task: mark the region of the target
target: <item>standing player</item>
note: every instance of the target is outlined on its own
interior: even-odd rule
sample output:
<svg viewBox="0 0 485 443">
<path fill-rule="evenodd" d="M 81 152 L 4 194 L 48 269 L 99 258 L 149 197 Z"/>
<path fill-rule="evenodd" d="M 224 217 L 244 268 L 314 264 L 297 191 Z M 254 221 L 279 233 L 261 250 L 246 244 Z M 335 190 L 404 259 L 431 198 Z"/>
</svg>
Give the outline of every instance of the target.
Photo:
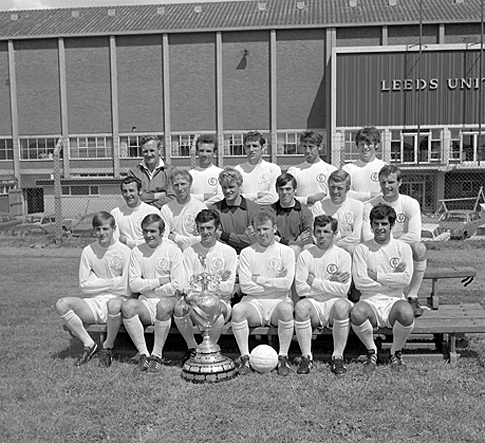
<svg viewBox="0 0 485 443">
<path fill-rule="evenodd" d="M 176 198 L 161 208 L 161 216 L 165 223 L 165 236 L 176 243 L 182 250 L 191 244 L 195 243 L 200 240 L 196 232 L 195 219 L 196 215 L 203 209 L 206 209 L 206 205 L 198 200 L 191 197 L 190 190 L 192 182 L 192 178 L 190 174 L 187 170 L 180 168 L 174 168 L 171 172 L 170 179 Z"/>
<path fill-rule="evenodd" d="M 305 245 L 312 242 L 311 234 L 313 219 L 313 215 L 306 206 L 295 199 L 295 194 L 297 190 L 297 181 L 290 173 L 283 173 L 277 178 L 275 186 L 279 197 L 278 201 L 271 205 L 271 208 L 275 214 L 277 226 L 277 233 L 280 243 L 290 246 L 295 252 L 296 257 Z"/>
<path fill-rule="evenodd" d="M 101 210 L 93 217 L 92 224 L 97 241 L 84 248 L 81 257 L 79 269 L 79 282 L 82 293 L 88 297 L 83 299 L 75 297 L 64 297 L 57 301 L 56 308 L 64 323 L 75 336 L 80 339 L 84 347 L 80 355 L 76 360 L 75 365 L 79 366 L 88 362 L 98 349 L 97 345 L 85 329 L 84 324 L 107 324 L 107 337 L 103 344 L 99 356 L 100 364 L 105 367 L 110 367 L 112 359 L 112 348 L 121 323 L 121 306 L 131 295 L 128 285 L 128 273 L 130 250 L 127 246 L 114 239 L 115 221 L 111 214 Z"/>
<path fill-rule="evenodd" d="M 196 142 L 196 151 L 198 158 L 198 166 L 189 171 L 193 179 L 191 190 L 192 197 L 208 205 L 217 202 L 223 198 L 222 191 L 218 181 L 218 177 L 222 169 L 213 164 L 214 155 L 217 153 L 218 142 L 216 137 L 212 135 L 201 135 Z"/>
<path fill-rule="evenodd" d="M 293 250 L 289 247 L 276 242 L 275 237 L 277 227 L 275 218 L 273 214 L 261 211 L 254 216 L 252 223 L 256 233 L 257 243 L 242 250 L 240 255 L 239 278 L 241 289 L 245 295 L 240 303 L 234 304 L 232 316 L 232 330 L 241 354 L 241 362 L 237 372 L 243 376 L 251 371 L 249 360 L 249 327 L 272 325 L 278 325 L 279 351 L 277 371 L 279 375 L 285 376 L 290 374 L 290 367 L 287 354 L 292 340 L 294 327 L 293 310 L 293 303 L 290 297 L 290 289 L 294 280 L 295 266 L 295 256 Z"/>
<path fill-rule="evenodd" d="M 122 195 L 125 201 L 124 205 L 114 208 L 111 213 L 115 219 L 116 227 L 114 237 L 132 249 L 135 246 L 144 242 L 143 234 L 141 226 L 141 223 L 145 216 L 152 213 L 158 214 L 159 210 L 155 207 L 143 202 L 140 197 L 142 193 L 142 183 L 137 177 L 129 176 L 122 180 L 121 187 Z"/>
<path fill-rule="evenodd" d="M 241 190 L 245 198 L 255 202 L 260 205 L 269 205 L 277 201 L 278 197 L 275 191 L 274 186 L 277 177 L 281 174 L 281 170 L 279 166 L 268 162 L 262 159 L 263 147 L 266 142 L 261 133 L 257 132 L 249 132 L 244 135 L 243 142 L 247 158 L 247 162 L 236 166 L 235 169 L 239 171 L 243 177 L 243 181 Z"/>
<path fill-rule="evenodd" d="M 305 154 L 305 163 L 288 168 L 288 173 L 292 174 L 296 179 L 298 183 L 298 187 L 296 195 L 298 200 L 311 208 L 316 202 L 321 200 L 328 195 L 327 181 L 330 174 L 338 168 L 325 162 L 320 157 L 320 150 L 322 146 L 323 138 L 320 133 L 313 131 L 304 131 L 300 136 L 300 144 Z"/>
<path fill-rule="evenodd" d="M 140 294 L 139 298 L 127 301 L 122 308 L 124 325 L 140 355 L 139 363 L 135 369 L 136 373 L 147 371 L 151 373 L 158 373 L 162 368 L 162 351 L 171 326 L 171 319 L 174 307 L 178 300 L 183 281 L 182 254 L 179 248 L 171 241 L 163 238 L 165 224 L 158 214 L 149 214 L 142 222 L 142 226 L 145 243 L 137 246 L 132 251 L 130 261 L 130 286 L 132 291 Z M 154 325 L 154 343 L 152 353 L 148 351 L 144 333 L 144 325 Z"/>
<path fill-rule="evenodd" d="M 130 169 L 129 175 L 137 177 L 142 183 L 142 192 L 141 197 L 142 201 L 159 208 L 173 199 L 173 193 L 168 179 L 170 175 L 171 168 L 165 164 L 161 157 L 162 141 L 156 136 L 148 135 L 141 138 L 140 143 L 142 154 L 144 159 L 141 163 Z"/>
<path fill-rule="evenodd" d="M 343 357 L 350 328 L 349 314 L 353 304 L 346 298 L 350 287 L 351 267 L 351 257 L 349 253 L 333 244 L 338 231 L 338 223 L 336 219 L 326 215 L 316 216 L 314 223 L 314 235 L 317 243 L 302 251 L 297 261 L 295 282 L 297 294 L 301 297 L 295 307 L 295 326 L 296 334 L 302 353 L 302 361 L 297 371 L 300 374 L 308 374 L 313 366 L 311 347 L 313 329 L 319 327 L 332 327 L 334 348 L 332 356 L 332 372 L 336 375 L 342 375 L 347 372 Z"/>
<path fill-rule="evenodd" d="M 395 211 L 397 215 L 396 222 L 393 226 L 392 233 L 393 237 L 411 245 L 413 256 L 413 270 L 412 279 L 410 284 L 406 291 L 409 303 L 413 306 L 414 314 L 417 318 L 423 314 L 423 309 L 420 305 L 418 299 L 418 292 L 422 283 L 427 264 L 426 257 L 426 247 L 421 241 L 421 212 L 419 202 L 410 196 L 399 194 L 399 188 L 402 183 L 402 174 L 400 169 L 393 165 L 387 165 L 380 170 L 379 175 L 379 182 L 381 190 L 381 194 L 367 202 L 364 209 L 363 226 L 363 240 L 365 241 L 373 237 L 373 233 L 369 229 L 369 215 L 371 208 L 379 204 L 385 204 L 391 206 Z"/>
<path fill-rule="evenodd" d="M 240 172 L 233 168 L 226 167 L 219 175 L 219 181 L 225 198 L 210 207 L 214 209 L 219 213 L 221 221 L 221 227 L 220 240 L 225 243 L 234 248 L 239 255 L 243 248 L 256 242 L 256 237 L 248 230 L 253 214 L 260 211 L 260 206 L 253 202 L 244 198 L 241 194 L 241 187 L 243 182 L 243 178 Z"/>
<path fill-rule="evenodd" d="M 413 271 L 413 263 L 411 247 L 402 241 L 393 238 L 391 232 L 396 221 L 396 213 L 392 207 L 384 204 L 380 204 L 373 207 L 370 213 L 370 222 L 374 235 L 372 239 L 358 245 L 353 256 L 353 278 L 357 289 L 361 291 L 360 301 L 355 305 L 351 312 L 351 321 L 353 330 L 367 349 L 367 360 L 364 371 L 375 371 L 377 360 L 377 350 L 373 336 L 373 328 L 380 327 L 388 327 L 393 329 L 393 340 L 391 350 L 391 369 L 399 371 L 405 370 L 406 366 L 402 360 L 402 349 L 411 333 L 414 326 L 413 309 L 404 297 L 403 291 L 410 282 Z"/>
<path fill-rule="evenodd" d="M 338 231 L 334 240 L 336 245 L 344 249 L 352 255 L 356 246 L 360 243 L 361 239 L 364 204 L 356 199 L 348 198 L 348 194 L 350 187 L 350 177 L 348 173 L 342 170 L 336 170 L 330 174 L 328 182 L 329 192 L 329 196 L 315 204 L 312 209 L 314 216 L 325 215 L 331 216 L 337 219 L 338 223 Z"/>
<path fill-rule="evenodd" d="M 218 277 L 220 281 L 219 289 L 221 314 L 216 320 L 210 332 L 211 339 L 215 344 L 219 339 L 224 325 L 229 319 L 231 315 L 231 298 L 234 292 L 237 262 L 237 254 L 233 248 L 217 241 L 217 232 L 220 228 L 220 218 L 218 212 L 213 209 L 204 209 L 197 215 L 196 220 L 197 229 L 201 237 L 201 241 L 186 248 L 183 254 L 184 274 L 184 292 L 190 291 L 190 277 L 205 272 Z M 179 330 L 187 343 L 188 349 L 183 363 L 195 354 L 196 343 L 193 332 L 192 322 L 186 302 L 182 298 L 175 308 L 174 320 Z"/>
<path fill-rule="evenodd" d="M 386 164 L 385 162 L 376 158 L 376 154 L 380 141 L 380 132 L 374 127 L 366 127 L 358 131 L 355 137 L 355 141 L 359 154 L 359 159 L 353 163 L 348 163 L 341 168 L 351 176 L 351 189 L 349 197 L 365 202 L 376 196 L 380 193 L 379 181 L 378 176 L 379 172 Z"/>
</svg>

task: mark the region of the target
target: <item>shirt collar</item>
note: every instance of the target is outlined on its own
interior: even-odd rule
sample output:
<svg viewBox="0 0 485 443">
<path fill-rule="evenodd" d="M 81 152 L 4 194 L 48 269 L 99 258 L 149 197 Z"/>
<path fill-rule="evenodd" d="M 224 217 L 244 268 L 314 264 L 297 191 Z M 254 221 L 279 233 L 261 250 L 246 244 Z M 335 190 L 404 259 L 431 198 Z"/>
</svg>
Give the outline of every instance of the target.
<svg viewBox="0 0 485 443">
<path fill-rule="evenodd" d="M 244 210 L 247 210 L 247 202 L 245 198 L 241 196 L 241 203 L 238 205 L 230 205 L 232 206 L 227 205 L 226 199 L 223 199 L 221 205 L 221 209 L 233 207 L 238 207 Z"/>
</svg>

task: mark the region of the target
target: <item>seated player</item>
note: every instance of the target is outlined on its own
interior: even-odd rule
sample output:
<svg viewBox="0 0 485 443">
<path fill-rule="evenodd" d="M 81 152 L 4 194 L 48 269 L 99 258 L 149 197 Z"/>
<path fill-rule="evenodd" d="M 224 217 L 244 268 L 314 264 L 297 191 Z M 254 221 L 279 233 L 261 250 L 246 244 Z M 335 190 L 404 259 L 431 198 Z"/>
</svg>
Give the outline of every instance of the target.
<svg viewBox="0 0 485 443">
<path fill-rule="evenodd" d="M 224 198 L 210 207 L 214 209 L 219 213 L 221 222 L 220 241 L 233 247 L 239 255 L 242 249 L 256 242 L 256 237 L 247 230 L 254 213 L 259 212 L 261 208 L 258 204 L 244 198 L 241 194 L 241 187 L 243 182 L 243 178 L 240 172 L 234 168 L 226 167 L 219 175 L 219 182 L 221 186 Z"/>
<path fill-rule="evenodd" d="M 260 132 L 249 132 L 244 135 L 243 140 L 244 147 L 247 158 L 247 162 L 234 167 L 243 175 L 242 192 L 245 198 L 254 202 L 260 205 L 269 205 L 273 203 L 277 200 L 277 195 L 274 189 L 274 184 L 277 177 L 281 174 L 281 170 L 278 165 L 262 160 L 263 148 L 266 141 Z"/>
<path fill-rule="evenodd" d="M 342 375 L 347 372 L 343 356 L 350 328 L 349 314 L 353 304 L 347 299 L 351 278 L 351 255 L 346 251 L 334 245 L 334 240 L 338 233 L 338 223 L 336 219 L 326 215 L 316 216 L 314 223 L 314 235 L 316 243 L 302 251 L 297 261 L 295 281 L 297 294 L 301 297 L 295 307 L 295 326 L 296 334 L 302 353 L 302 361 L 297 371 L 300 374 L 308 374 L 313 366 L 311 347 L 313 329 L 319 327 L 332 327 L 334 347 L 332 357 L 332 372 L 336 375 Z"/>
<path fill-rule="evenodd" d="M 241 360 L 238 370 L 239 374 L 244 375 L 251 371 L 249 360 L 249 327 L 272 325 L 278 326 L 279 351 L 277 371 L 279 375 L 287 376 L 291 373 L 288 357 L 288 351 L 292 340 L 294 327 L 293 310 L 293 303 L 290 296 L 290 289 L 293 283 L 295 270 L 295 258 L 294 251 L 289 247 L 277 242 L 275 238 L 277 227 L 274 215 L 265 211 L 260 211 L 253 217 L 252 224 L 256 232 L 257 243 L 243 249 L 240 255 L 239 270 L 239 278 L 241 289 L 245 295 L 240 303 L 233 306 L 232 319 L 232 330 L 241 354 Z"/>
<path fill-rule="evenodd" d="M 365 204 L 363 219 L 363 240 L 365 241 L 373 237 L 373 233 L 370 230 L 369 215 L 371 208 L 379 204 L 385 204 L 393 207 L 397 215 L 396 222 L 393 227 L 392 232 L 393 237 L 405 242 L 410 245 L 413 253 L 413 271 L 411 283 L 405 292 L 413 309 L 415 317 L 420 317 L 423 313 L 423 309 L 419 303 L 418 298 L 418 292 L 422 283 L 427 264 L 426 257 L 426 247 L 421 241 L 421 229 L 422 223 L 420 206 L 418 201 L 411 197 L 406 195 L 400 194 L 399 189 L 402 183 L 402 174 L 400 169 L 393 165 L 387 165 L 380 170 L 379 175 L 379 182 L 381 190 L 380 194 Z"/>
<path fill-rule="evenodd" d="M 165 224 L 165 237 L 175 242 L 182 250 L 191 244 L 198 242 L 199 238 L 196 231 L 195 220 L 196 215 L 203 209 L 206 209 L 206 205 L 198 200 L 191 197 L 190 190 L 192 182 L 192 178 L 190 174 L 187 170 L 180 168 L 174 168 L 171 173 L 170 178 L 170 182 L 176 198 L 161 208 L 161 216 Z"/>
<path fill-rule="evenodd" d="M 213 164 L 214 155 L 217 153 L 217 148 L 218 144 L 216 136 L 212 135 L 202 135 L 197 138 L 196 145 L 196 151 L 198 162 L 197 166 L 189 171 L 193 179 L 191 190 L 192 197 L 208 205 L 220 201 L 223 197 L 222 192 L 218 180 L 219 173 L 223 170 Z"/>
<path fill-rule="evenodd" d="M 329 175 L 338 168 L 327 163 L 320 158 L 320 152 L 323 142 L 323 138 L 321 134 L 315 131 L 304 131 L 300 136 L 300 144 L 305 156 L 305 161 L 298 165 L 293 166 L 288 169 L 288 173 L 292 174 L 298 182 L 298 188 L 296 194 L 298 200 L 310 208 L 317 202 L 326 197 L 328 193 L 327 182 Z"/>
<path fill-rule="evenodd" d="M 101 210 L 93 217 L 92 224 L 97 241 L 84 248 L 82 252 L 79 270 L 79 280 L 81 291 L 88 298 L 64 297 L 57 301 L 56 308 L 64 323 L 75 336 L 80 339 L 84 347 L 80 355 L 76 360 L 75 365 L 79 366 L 87 363 L 98 350 L 98 346 L 85 329 L 84 324 L 107 324 L 107 335 L 99 355 L 100 364 L 105 367 L 110 367 L 112 359 L 112 348 L 121 323 L 121 305 L 132 295 L 128 285 L 128 273 L 130 250 L 127 246 L 114 239 L 115 221 L 111 214 Z"/>
<path fill-rule="evenodd" d="M 115 219 L 116 225 L 116 229 L 114 233 L 114 237 L 131 248 L 144 242 L 143 234 L 141 226 L 141 222 L 145 216 L 152 213 L 159 214 L 159 210 L 155 207 L 146 203 L 141 200 L 142 184 L 138 178 L 133 176 L 129 176 L 124 178 L 121 184 L 121 189 L 125 204 L 119 207 L 114 208 L 111 213 Z"/>
<path fill-rule="evenodd" d="M 142 222 L 142 227 L 145 243 L 135 247 L 131 253 L 129 279 L 131 290 L 140 294 L 138 299 L 128 300 L 122 307 L 124 325 L 140 355 L 139 363 L 135 369 L 135 374 L 147 371 L 151 373 L 158 373 L 162 368 L 162 356 L 163 348 L 171 326 L 171 319 L 175 305 L 180 298 L 180 293 L 183 279 L 182 254 L 179 248 L 171 241 L 163 237 L 165 225 L 160 216 L 156 214 L 149 214 Z M 148 325 L 154 325 L 154 343 L 151 355 L 148 351 L 143 328 Z"/>
<path fill-rule="evenodd" d="M 204 209 L 197 215 L 196 220 L 197 229 L 201 237 L 201 241 L 185 249 L 183 254 L 184 276 L 184 293 L 190 291 L 190 277 L 205 272 L 219 277 L 220 281 L 219 289 L 221 313 L 210 333 L 213 342 L 217 343 L 222 332 L 223 326 L 229 319 L 231 315 L 231 298 L 234 292 L 237 262 L 237 254 L 233 248 L 217 241 L 217 231 L 220 227 L 220 218 L 218 212 L 213 209 Z M 188 350 L 184 358 L 183 363 L 195 354 L 196 343 L 193 332 L 193 328 L 189 313 L 188 307 L 185 300 L 181 299 L 174 309 L 174 320 L 179 330 L 187 343 Z"/>
<path fill-rule="evenodd" d="M 365 202 L 376 196 L 380 193 L 379 180 L 378 176 L 379 172 L 386 164 L 384 161 L 376 158 L 376 154 L 380 141 L 380 132 L 374 127 L 365 127 L 357 132 L 355 139 L 355 143 L 359 152 L 359 159 L 354 162 L 346 164 L 341 168 L 351 176 L 351 189 L 349 193 L 349 197 Z"/>
<path fill-rule="evenodd" d="M 312 229 L 313 215 L 306 206 L 295 199 L 295 195 L 297 188 L 297 181 L 291 174 L 283 173 L 277 179 L 275 184 L 279 199 L 271 207 L 275 214 L 277 226 L 277 233 L 280 243 L 290 246 L 295 252 L 296 257 L 305 245 L 312 242 L 311 233 Z"/>
<path fill-rule="evenodd" d="M 330 174 L 328 182 L 329 196 L 313 205 L 312 211 L 314 216 L 325 215 L 331 216 L 337 219 L 338 223 L 338 231 L 334 241 L 336 245 L 344 249 L 351 254 L 354 252 L 356 246 L 360 243 L 361 239 L 364 204 L 356 199 L 348 198 L 348 194 L 350 187 L 350 177 L 348 173 L 342 170 L 336 170 Z"/>
<path fill-rule="evenodd" d="M 414 327 L 413 309 L 404 297 L 403 292 L 410 282 L 413 271 L 413 264 L 411 247 L 407 243 L 393 238 L 391 232 L 396 222 L 396 212 L 391 206 L 380 204 L 372 208 L 370 215 L 370 222 L 374 234 L 374 238 L 358 245 L 354 253 L 352 272 L 355 285 L 361 292 L 360 301 L 356 303 L 351 312 L 351 322 L 353 330 L 367 349 L 367 360 L 364 371 L 371 371 L 375 369 L 377 361 L 377 350 L 373 336 L 373 328 L 384 327 L 393 328 L 393 340 L 391 350 L 391 369 L 399 371 L 405 370 L 406 366 L 402 360 L 402 350 Z"/>
</svg>

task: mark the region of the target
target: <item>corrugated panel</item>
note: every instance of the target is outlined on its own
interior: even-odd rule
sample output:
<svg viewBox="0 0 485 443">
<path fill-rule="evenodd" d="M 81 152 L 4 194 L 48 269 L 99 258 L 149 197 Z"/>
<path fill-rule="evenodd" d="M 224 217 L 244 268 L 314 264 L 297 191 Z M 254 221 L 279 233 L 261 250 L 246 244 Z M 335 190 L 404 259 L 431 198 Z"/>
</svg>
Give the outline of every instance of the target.
<svg viewBox="0 0 485 443">
<path fill-rule="evenodd" d="M 419 61 L 419 53 L 365 54 L 337 55 L 337 126 L 379 125 L 383 126 L 404 125 L 416 126 L 417 125 L 469 124 L 477 120 L 480 88 L 478 51 L 445 51 L 441 52 L 423 52 Z M 435 83 L 436 87 L 432 86 L 431 82 Z"/>
<path fill-rule="evenodd" d="M 302 9 L 297 8 L 297 0 L 249 0 L 245 1 L 226 1 L 196 4 L 177 4 L 163 5 L 164 13 L 158 15 L 157 10 L 161 5 L 148 5 L 59 9 L 0 12 L 0 38 L 16 38 L 42 36 L 60 36 L 163 32 L 238 29 L 262 29 L 286 27 L 366 25 L 419 22 L 420 0 L 398 0 L 396 6 L 389 6 L 388 0 L 357 0 L 357 7 L 349 7 L 349 0 L 303 0 L 306 6 Z M 454 4 L 452 0 L 423 0 L 422 15 L 423 22 L 479 22 L 481 0 L 467 0 L 460 4 Z M 261 2 L 265 4 L 264 10 L 259 10 L 258 5 Z M 109 9 L 115 11 L 114 17 L 108 14 Z M 199 13 L 195 11 L 196 6 L 203 8 Z M 78 17 L 73 17 L 73 11 L 78 11 Z M 18 20 L 11 20 L 12 15 L 16 16 Z"/>
</svg>

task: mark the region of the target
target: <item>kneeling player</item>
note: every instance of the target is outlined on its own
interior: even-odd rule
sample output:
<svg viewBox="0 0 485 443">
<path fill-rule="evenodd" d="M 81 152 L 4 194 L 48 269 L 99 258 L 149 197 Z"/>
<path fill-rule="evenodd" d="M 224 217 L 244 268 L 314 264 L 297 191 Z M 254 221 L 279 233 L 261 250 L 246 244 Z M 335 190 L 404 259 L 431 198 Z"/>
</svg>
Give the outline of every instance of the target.
<svg viewBox="0 0 485 443">
<path fill-rule="evenodd" d="M 401 351 L 414 327 L 414 315 L 412 307 L 406 300 L 403 293 L 404 289 L 409 285 L 413 271 L 413 262 L 411 246 L 401 241 L 392 238 L 391 231 L 396 221 L 396 213 L 392 207 L 381 204 L 373 207 L 370 213 L 370 221 L 374 238 L 358 245 L 353 256 L 353 278 L 357 289 L 361 291 L 361 298 L 351 311 L 351 321 L 353 330 L 367 349 L 366 371 L 374 371 L 377 361 L 377 350 L 373 337 L 373 328 L 382 327 L 393 328 L 393 341 L 391 349 L 391 369 L 400 371 L 405 370 L 406 366 L 402 361 Z"/>
<path fill-rule="evenodd" d="M 180 298 L 179 293 L 183 277 L 182 262 L 182 253 L 175 243 L 163 237 L 165 226 L 164 222 L 158 214 L 150 214 L 142 220 L 142 229 L 145 242 L 135 247 L 131 253 L 129 279 L 131 290 L 140 294 L 139 298 L 130 300 L 122 306 L 123 323 L 140 355 L 140 361 L 134 372 L 143 372 L 158 373 L 162 368 L 162 351 L 171 326 L 171 320 L 174 306 Z M 148 351 L 144 334 L 144 325 L 154 325 L 154 344 L 151 356 Z"/>
<path fill-rule="evenodd" d="M 297 337 L 302 353 L 302 362 L 297 371 L 300 374 L 308 374 L 313 366 L 311 347 L 312 334 L 313 328 L 322 327 L 333 327 L 334 350 L 332 357 L 332 372 L 336 375 L 343 375 L 347 370 L 344 365 L 343 355 L 350 329 L 349 313 L 353 305 L 346 297 L 350 287 L 351 267 L 351 257 L 348 252 L 334 245 L 334 240 L 338 231 L 338 221 L 329 216 L 324 215 L 315 217 L 313 233 L 317 243 L 302 251 L 297 260 L 295 283 L 297 294 L 302 298 L 295 306 L 295 328 Z"/>
<path fill-rule="evenodd" d="M 107 324 L 107 337 L 102 346 L 99 356 L 100 365 L 107 367 L 111 365 L 113 344 L 121 324 L 121 307 L 131 293 L 128 287 L 128 272 L 130 248 L 114 239 L 115 219 L 111 214 L 103 211 L 98 213 L 93 217 L 92 224 L 97 241 L 84 248 L 81 257 L 79 272 L 79 280 L 82 293 L 93 298 L 64 297 L 58 300 L 56 307 L 64 323 L 74 335 L 80 339 L 83 344 L 84 348 L 81 354 L 76 360 L 75 365 L 79 366 L 88 362 L 98 349 L 97 345 L 85 329 L 84 324 Z"/>
<path fill-rule="evenodd" d="M 201 241 L 186 248 L 183 254 L 184 274 L 184 291 L 190 291 L 190 277 L 204 272 L 217 276 L 220 280 L 219 290 L 221 314 L 210 331 L 211 340 L 216 344 L 219 339 L 224 325 L 229 319 L 231 315 L 231 298 L 234 292 L 237 263 L 237 254 L 232 247 L 217 241 L 217 233 L 221 225 L 219 213 L 214 209 L 204 209 L 197 215 L 195 220 L 198 233 L 201 237 Z M 188 306 L 183 299 L 177 303 L 174 313 L 174 319 L 176 324 L 187 343 L 188 350 L 183 359 L 183 363 L 195 354 L 196 343 L 194 338 L 192 322 L 190 318 Z"/>
<path fill-rule="evenodd" d="M 237 342 L 241 355 L 241 363 L 238 369 L 239 374 L 248 374 L 251 370 L 249 360 L 249 327 L 272 325 L 278 325 L 279 346 L 280 345 L 277 370 L 280 375 L 289 375 L 290 367 L 287 354 L 292 340 L 294 327 L 293 308 L 290 291 L 294 279 L 295 267 L 295 258 L 294 251 L 288 246 L 276 242 L 275 237 L 277 228 L 275 215 L 262 211 L 254 215 L 252 222 L 258 242 L 243 249 L 240 255 L 239 274 L 240 288 L 245 295 L 240 303 L 234 305 L 232 315 L 232 330 Z"/>
</svg>

